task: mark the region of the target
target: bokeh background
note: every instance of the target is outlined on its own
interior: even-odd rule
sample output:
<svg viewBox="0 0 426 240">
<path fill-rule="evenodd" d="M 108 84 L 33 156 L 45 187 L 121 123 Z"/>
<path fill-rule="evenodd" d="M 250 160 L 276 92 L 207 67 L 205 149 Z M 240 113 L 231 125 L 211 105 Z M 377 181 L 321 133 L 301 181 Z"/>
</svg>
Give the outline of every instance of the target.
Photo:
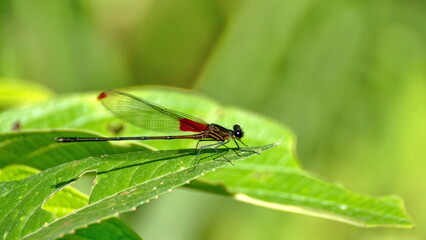
<svg viewBox="0 0 426 240">
<path fill-rule="evenodd" d="M 298 137 L 297 155 L 305 169 L 341 183 L 353 191 L 375 196 L 395 194 L 405 199 L 407 210 L 418 224 L 414 230 L 388 229 L 364 229 L 323 219 L 271 210 L 240 203 L 224 197 L 187 190 L 178 190 L 132 212 L 124 215 L 124 219 L 145 239 L 396 239 L 426 239 L 426 164 L 426 0 L 325 1 L 303 0 L 298 1 L 248 0 L 227 1 L 221 0 L 123 0 L 119 1 L 105 0 L 46 0 L 42 1 L 0 0 L 0 87 L 26 82 L 24 92 L 43 87 L 56 94 L 151 84 L 180 87 L 198 91 L 226 105 L 234 105 L 264 114 L 290 127 Z"/>
</svg>

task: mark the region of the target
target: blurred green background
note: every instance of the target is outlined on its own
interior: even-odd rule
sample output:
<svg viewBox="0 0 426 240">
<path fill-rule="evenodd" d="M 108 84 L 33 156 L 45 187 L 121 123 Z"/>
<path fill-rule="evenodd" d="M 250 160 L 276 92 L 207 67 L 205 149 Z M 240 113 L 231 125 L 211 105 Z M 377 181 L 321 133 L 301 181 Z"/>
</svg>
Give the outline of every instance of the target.
<svg viewBox="0 0 426 240">
<path fill-rule="evenodd" d="M 374 196 L 396 194 L 405 199 L 407 210 L 418 224 L 414 230 L 383 229 L 363 229 L 327 220 L 266 209 L 236 202 L 228 198 L 183 189 L 176 191 L 124 215 L 124 219 L 145 239 L 408 239 L 426 239 L 426 194 L 425 190 L 426 178 L 426 1 L 415 0 L 405 1 L 384 0 L 368 1 L 281 1 L 167 0 L 159 1 L 125 0 L 118 1 L 106 0 L 79 1 L 65 0 L 26 1 L 22 0 L 0 0 L 0 88 L 25 81 L 27 94 L 39 84 L 56 93 L 96 90 L 151 84 L 181 87 L 196 90 L 226 105 L 234 105 L 264 114 L 289 126 L 298 136 L 297 153 L 304 168 L 342 183 L 352 190 Z"/>
</svg>

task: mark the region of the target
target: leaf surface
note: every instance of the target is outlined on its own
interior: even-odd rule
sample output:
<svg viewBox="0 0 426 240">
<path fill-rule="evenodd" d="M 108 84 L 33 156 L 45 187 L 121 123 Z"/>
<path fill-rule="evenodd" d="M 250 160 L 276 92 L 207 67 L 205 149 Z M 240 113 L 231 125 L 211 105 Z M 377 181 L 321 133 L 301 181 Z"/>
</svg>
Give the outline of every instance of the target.
<svg viewBox="0 0 426 240">
<path fill-rule="evenodd" d="M 0 199 L 0 224 L 2 228 L 1 235 L 13 239 L 21 238 L 28 239 L 52 239 L 101 219 L 130 210 L 158 196 L 184 184 L 205 173 L 228 164 L 227 160 L 216 160 L 218 154 L 234 161 L 241 160 L 255 154 L 253 151 L 261 152 L 274 146 L 273 145 L 250 148 L 250 152 L 246 151 L 237 154 L 232 150 L 205 151 L 198 156 L 203 160 L 194 169 L 194 149 L 149 152 L 145 151 L 123 153 L 87 158 L 66 163 L 46 170 L 18 181 L 0 183 L 1 194 Z M 45 201 L 57 191 L 75 181 L 83 174 L 88 172 L 95 172 L 100 176 L 106 176 L 115 172 L 121 172 L 121 181 L 119 182 L 114 178 L 105 178 L 97 185 L 106 185 L 109 192 L 105 194 L 101 192 L 102 198 L 92 201 L 86 206 L 79 209 L 72 213 L 48 222 L 41 226 L 41 222 L 37 221 L 37 225 L 30 228 L 33 232 L 23 235 L 23 228 L 33 224 L 32 218 L 40 219 L 40 209 Z M 17 199 L 17 201 L 6 201 L 9 199 Z M 128 174 L 129 170 L 134 174 Z"/>
<path fill-rule="evenodd" d="M 235 124 L 241 125 L 245 133 L 243 140 L 248 146 L 260 146 L 278 142 L 280 145 L 271 150 L 238 163 L 233 166 L 227 165 L 219 171 L 212 172 L 191 182 L 188 186 L 202 190 L 229 195 L 240 201 L 271 208 L 318 216 L 361 226 L 375 227 L 380 226 L 409 228 L 413 226 L 413 222 L 407 214 L 400 199 L 396 197 L 386 197 L 376 198 L 352 192 L 338 184 L 324 180 L 300 168 L 294 152 L 295 138 L 287 128 L 269 119 L 254 113 L 235 108 L 225 108 L 203 97 L 176 90 L 159 88 L 134 89 L 130 92 L 160 105 L 196 116 L 209 122 L 219 124 L 228 128 Z M 6 133 L 0 136 L 0 164 L 6 165 L 17 162 L 45 169 L 75 160 L 91 157 L 97 159 L 103 155 L 115 154 L 120 158 L 138 150 L 145 156 L 161 154 L 147 149 L 194 149 L 196 142 L 191 140 L 179 140 L 147 141 L 120 143 L 79 143 L 61 144 L 52 141 L 53 137 L 78 136 L 147 136 L 159 134 L 131 126 L 116 119 L 102 108 L 95 100 L 97 93 L 84 95 L 66 96 L 47 103 L 9 111 L 0 115 L 1 129 L 8 131 L 8 125 L 19 119 L 22 123 L 22 133 Z M 139 185 L 141 182 L 122 176 L 135 176 L 135 179 L 154 179 L 158 165 L 145 164 L 144 170 L 132 167 L 103 173 L 101 169 L 81 170 L 80 174 L 89 171 L 97 171 L 99 184 L 94 187 L 90 200 L 91 204 L 102 202 L 117 191 L 124 191 L 131 186 Z M 35 128 L 71 128 L 75 130 L 53 130 L 33 132 L 26 130 Z M 181 158 L 176 151 L 169 158 Z"/>
</svg>

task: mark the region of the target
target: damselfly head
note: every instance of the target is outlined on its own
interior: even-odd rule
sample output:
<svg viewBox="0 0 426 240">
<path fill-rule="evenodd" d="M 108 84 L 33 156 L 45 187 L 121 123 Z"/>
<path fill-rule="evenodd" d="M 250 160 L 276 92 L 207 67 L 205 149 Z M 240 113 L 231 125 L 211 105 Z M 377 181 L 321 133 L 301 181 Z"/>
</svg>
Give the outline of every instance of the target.
<svg viewBox="0 0 426 240">
<path fill-rule="evenodd" d="M 233 128 L 233 134 L 235 138 L 239 139 L 243 137 L 244 135 L 244 133 L 242 129 L 239 125 L 234 125 Z"/>
</svg>

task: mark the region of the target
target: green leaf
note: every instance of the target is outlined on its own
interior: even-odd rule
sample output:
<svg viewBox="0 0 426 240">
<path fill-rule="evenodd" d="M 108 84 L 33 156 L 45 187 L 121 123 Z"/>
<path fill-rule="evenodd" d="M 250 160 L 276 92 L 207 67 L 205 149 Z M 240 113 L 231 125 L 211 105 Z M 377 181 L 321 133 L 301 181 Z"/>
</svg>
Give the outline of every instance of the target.
<svg viewBox="0 0 426 240">
<path fill-rule="evenodd" d="M 60 217 L 65 215 L 71 212 L 76 209 L 80 208 L 86 205 L 88 201 L 88 197 L 80 192 L 71 187 L 66 187 L 53 196 L 44 203 L 43 208 L 45 210 L 52 214 L 52 216 L 56 217 Z M 15 181 L 23 179 L 40 172 L 39 170 L 23 165 L 10 165 L 0 170 L 0 182 L 9 181 Z"/>
<path fill-rule="evenodd" d="M 354 193 L 340 186 L 331 184 L 301 171 L 293 170 L 282 171 L 278 170 L 260 170 L 254 171 L 255 165 L 245 169 L 239 168 L 231 172 L 227 170 L 212 174 L 207 176 L 201 180 L 205 184 L 215 184 L 219 183 L 225 187 L 227 193 L 231 195 L 237 200 L 244 202 L 274 209 L 304 214 L 326 218 L 351 224 L 364 227 L 392 227 L 409 228 L 413 227 L 412 222 L 407 215 L 403 207 L 402 201 L 397 197 L 391 196 L 379 198 L 370 197 Z"/>
<path fill-rule="evenodd" d="M 40 169 L 46 169 L 63 163 L 90 156 L 94 156 L 106 154 L 112 154 L 125 152 L 147 150 L 142 146 L 134 144 L 123 144 L 114 146 L 107 142 L 101 142 L 98 144 L 82 143 L 84 144 L 59 144 L 53 140 L 58 137 L 78 136 L 87 137 L 100 136 L 86 131 L 77 132 L 71 131 L 45 130 L 47 131 L 30 131 L 0 134 L 0 167 L 6 166 L 10 164 L 23 164 Z"/>
<path fill-rule="evenodd" d="M 39 102 L 44 101 L 50 98 L 53 94 L 51 91 L 39 84 L 32 82 L 20 81 L 9 79 L 0 79 L 0 108 L 9 107 L 9 106 Z"/>
<path fill-rule="evenodd" d="M 12 164 L 14 165 L 9 165 L 0 170 L 0 182 L 7 181 L 13 181 L 20 180 L 37 173 L 40 172 L 36 169 L 24 165 Z"/>
<path fill-rule="evenodd" d="M 288 129 L 273 121 L 254 113 L 235 108 L 224 108 L 205 98 L 185 92 L 162 88 L 131 89 L 133 94 L 141 96 L 155 103 L 199 117 L 209 122 L 216 123 L 229 128 L 236 123 L 242 126 L 245 132 L 244 142 L 250 146 L 258 146 L 277 142 L 282 143 L 273 150 L 211 173 L 192 182 L 189 186 L 197 189 L 229 195 L 238 200 L 271 208 L 318 216 L 361 226 L 374 227 L 380 226 L 409 228 L 413 226 L 413 222 L 406 213 L 401 200 L 395 197 L 376 198 L 354 193 L 336 183 L 325 181 L 301 169 L 294 154 L 295 138 Z M 122 123 L 106 112 L 95 100 L 97 93 L 64 97 L 45 104 L 35 105 L 30 108 L 22 108 L 6 112 L 0 116 L 1 127 L 5 132 L 10 128 L 6 127 L 18 119 L 22 120 L 22 129 L 41 128 L 73 128 L 90 130 L 109 136 L 117 134 L 124 136 L 148 136 L 154 133 Z M 115 152 L 129 152 L 142 147 L 141 145 L 108 143 L 101 145 L 90 143 L 73 143 L 60 145 L 56 143 L 46 142 L 45 149 L 52 150 L 39 152 L 37 148 L 29 149 L 14 149 L 10 146 L 3 144 L 7 148 L 0 156 L 0 162 L 9 162 L 20 161 L 28 156 L 36 155 L 36 158 L 27 158 L 26 164 L 37 166 L 41 169 L 72 160 Z M 153 149 L 172 149 L 193 148 L 196 142 L 188 140 L 171 141 L 149 141 L 138 143 Z M 106 185 L 95 185 L 90 201 L 100 201 L 110 194 Z M 58 131 L 43 132 L 51 139 L 53 134 L 58 137 L 67 136 L 85 136 L 94 134 L 86 131 L 64 132 Z M 126 187 L 129 183 L 121 181 L 118 173 L 113 172 L 98 177 L 99 181 L 110 178 L 120 188 Z M 34 136 L 25 139 L 34 138 L 33 142 L 43 142 Z M 50 164 L 43 163 L 43 159 L 49 159 Z M 8 157 L 1 160 L 2 154 Z M 113 130 L 122 128 L 121 132 Z M 35 147 L 32 142 L 29 147 Z M 111 128 L 112 125 L 120 127 Z M 67 152 L 63 157 L 63 151 Z"/>
<path fill-rule="evenodd" d="M 275 145 L 270 145 L 261 147 L 253 147 L 239 153 L 226 149 L 216 150 L 207 150 L 196 156 L 203 160 L 194 168 L 194 158 L 195 154 L 193 149 L 149 152 L 143 151 L 91 157 L 66 163 L 46 170 L 40 173 L 18 181 L 0 183 L 1 194 L 0 199 L 0 224 L 2 228 L 0 234 L 6 238 L 43 239 L 53 239 L 81 227 L 112 215 L 131 210 L 137 206 L 186 183 L 206 173 L 230 163 L 223 160 L 215 159 L 221 156 L 233 161 L 241 160 L 266 150 Z M 57 191 L 75 181 L 83 174 L 88 172 L 96 172 L 101 180 L 97 182 L 100 189 L 108 189 L 108 193 L 98 192 L 103 198 L 92 201 L 86 206 L 70 214 L 42 226 L 38 220 L 35 226 L 29 227 L 34 231 L 23 234 L 23 229 L 33 224 L 32 218 L 40 219 L 40 208 L 46 199 Z M 115 174 L 120 174 L 120 182 L 115 178 Z M 8 199 L 16 199 L 19 201 L 8 201 Z"/>
<path fill-rule="evenodd" d="M 88 197 L 68 185 L 54 195 L 43 204 L 43 209 L 37 209 L 37 213 L 34 214 L 29 221 L 33 224 L 27 224 L 22 233 L 32 232 L 38 228 L 31 229 L 31 227 L 43 225 L 46 222 L 53 221 L 54 217 L 60 217 L 86 205 L 88 201 Z M 105 235 L 108 234 L 108 239 L 140 239 L 136 233 L 135 233 L 120 220 L 115 217 L 110 218 L 95 224 L 91 224 L 83 229 L 80 229 L 71 234 L 66 235 L 63 239 L 106 239 Z M 10 165 L 0 170 L 0 182 L 5 181 L 11 181 L 23 179 L 39 172 L 39 171 L 33 168 L 21 165 Z"/>
<path fill-rule="evenodd" d="M 113 217 L 100 221 L 99 223 L 95 223 L 91 224 L 84 228 L 78 229 L 71 234 L 67 234 L 63 237 L 59 239 L 64 240 L 106 240 L 104 239 L 113 240 L 120 240 L 124 239 L 129 240 L 137 240 L 142 239 L 129 228 L 125 227 L 124 223 L 117 218 Z"/>
</svg>

